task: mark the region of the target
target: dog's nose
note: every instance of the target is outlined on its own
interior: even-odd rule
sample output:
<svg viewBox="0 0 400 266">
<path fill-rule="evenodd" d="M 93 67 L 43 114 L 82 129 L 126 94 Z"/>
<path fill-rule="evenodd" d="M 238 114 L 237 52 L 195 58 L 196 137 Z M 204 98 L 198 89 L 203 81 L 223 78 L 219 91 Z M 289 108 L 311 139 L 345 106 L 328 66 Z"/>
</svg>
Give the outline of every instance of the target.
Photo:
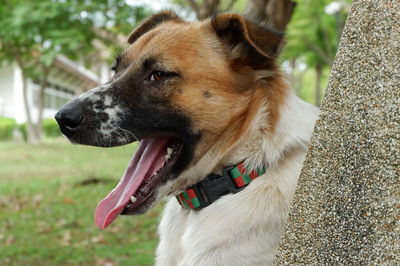
<svg viewBox="0 0 400 266">
<path fill-rule="evenodd" d="M 59 112 L 56 113 L 55 118 L 57 121 L 63 133 L 68 136 L 74 132 L 78 128 L 81 123 L 83 119 L 83 114 L 81 110 L 78 105 L 72 102 L 73 103 L 68 104 L 62 108 Z"/>
</svg>

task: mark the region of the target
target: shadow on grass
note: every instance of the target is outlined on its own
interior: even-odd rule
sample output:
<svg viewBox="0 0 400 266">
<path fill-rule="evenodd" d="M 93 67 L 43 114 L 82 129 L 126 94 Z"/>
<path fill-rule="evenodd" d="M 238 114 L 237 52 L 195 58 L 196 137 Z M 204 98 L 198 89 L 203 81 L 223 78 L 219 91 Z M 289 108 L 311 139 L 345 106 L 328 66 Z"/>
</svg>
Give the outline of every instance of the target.
<svg viewBox="0 0 400 266">
<path fill-rule="evenodd" d="M 122 147 L 109 149 L 72 145 L 61 139 L 55 139 L 38 146 L 19 143 L 0 143 L 0 265 L 152 265 L 157 241 L 156 229 L 162 204 L 161 203 L 143 216 L 121 216 L 110 227 L 103 231 L 96 228 L 93 219 L 93 213 L 99 200 L 109 193 L 119 180 L 136 148 L 135 144 Z"/>
</svg>

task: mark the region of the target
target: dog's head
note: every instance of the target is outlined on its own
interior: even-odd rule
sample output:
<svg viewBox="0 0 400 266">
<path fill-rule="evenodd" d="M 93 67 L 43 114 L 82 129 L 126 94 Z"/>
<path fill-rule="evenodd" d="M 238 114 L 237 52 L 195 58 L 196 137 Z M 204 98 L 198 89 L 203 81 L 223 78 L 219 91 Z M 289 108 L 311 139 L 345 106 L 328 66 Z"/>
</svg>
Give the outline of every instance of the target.
<svg viewBox="0 0 400 266">
<path fill-rule="evenodd" d="M 112 68 L 114 75 L 109 82 L 82 95 L 66 105 L 57 113 L 56 118 L 63 133 L 74 143 L 106 147 L 122 145 L 136 141 L 141 141 L 138 149 L 119 184 L 98 206 L 95 218 L 98 226 L 104 228 L 120 214 L 143 213 L 166 194 L 174 195 L 197 181 L 197 179 L 210 173 L 227 151 L 246 131 L 249 126 L 249 117 L 254 116 L 256 107 L 271 98 L 279 98 L 276 86 L 267 91 L 264 84 L 273 83 L 276 75 L 275 59 L 282 42 L 282 35 L 255 24 L 238 15 L 224 14 L 202 22 L 187 23 L 171 12 L 161 12 L 149 18 L 130 35 L 128 41 L 130 45 L 116 60 Z M 278 115 L 271 108 L 268 113 L 271 126 Z M 270 100 L 269 106 L 274 106 L 274 100 Z"/>
</svg>

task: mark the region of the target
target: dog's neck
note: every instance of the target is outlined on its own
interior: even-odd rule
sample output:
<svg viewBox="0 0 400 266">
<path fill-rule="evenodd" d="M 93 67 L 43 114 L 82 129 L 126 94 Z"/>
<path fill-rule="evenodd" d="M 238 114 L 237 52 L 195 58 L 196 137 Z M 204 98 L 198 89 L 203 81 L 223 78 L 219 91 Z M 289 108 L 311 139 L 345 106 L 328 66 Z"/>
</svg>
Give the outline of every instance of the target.
<svg viewBox="0 0 400 266">
<path fill-rule="evenodd" d="M 312 133 L 314 123 L 319 113 L 318 109 L 313 105 L 306 103 L 289 91 L 284 103 L 280 106 L 279 113 L 280 117 L 274 129 L 269 131 L 269 125 L 266 118 L 268 115 L 268 108 L 267 104 L 263 104 L 259 109 L 257 114 L 252 122 L 253 124 L 249 133 L 239 141 L 238 145 L 228 154 L 223 157 L 219 166 L 234 164 L 243 161 L 251 168 L 264 167 L 262 166 L 275 167 L 284 156 L 294 150 L 306 152 Z"/>
</svg>

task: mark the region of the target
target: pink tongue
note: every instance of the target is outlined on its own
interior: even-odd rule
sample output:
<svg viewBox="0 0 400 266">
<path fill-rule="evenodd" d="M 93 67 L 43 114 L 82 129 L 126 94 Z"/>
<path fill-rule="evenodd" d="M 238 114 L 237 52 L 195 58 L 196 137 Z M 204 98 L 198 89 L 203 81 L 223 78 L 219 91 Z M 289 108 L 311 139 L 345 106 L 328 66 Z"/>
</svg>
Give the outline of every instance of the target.
<svg viewBox="0 0 400 266">
<path fill-rule="evenodd" d="M 156 138 L 152 139 L 145 139 L 141 141 L 137 150 L 119 183 L 111 192 L 111 193 L 98 204 L 94 215 L 95 222 L 98 228 L 104 229 L 114 221 L 119 214 L 120 214 L 130 201 L 130 197 L 136 192 L 142 182 L 157 169 L 156 168 L 155 164 L 160 164 L 161 160 L 160 159 L 165 153 L 169 139 L 170 138 Z"/>
</svg>

